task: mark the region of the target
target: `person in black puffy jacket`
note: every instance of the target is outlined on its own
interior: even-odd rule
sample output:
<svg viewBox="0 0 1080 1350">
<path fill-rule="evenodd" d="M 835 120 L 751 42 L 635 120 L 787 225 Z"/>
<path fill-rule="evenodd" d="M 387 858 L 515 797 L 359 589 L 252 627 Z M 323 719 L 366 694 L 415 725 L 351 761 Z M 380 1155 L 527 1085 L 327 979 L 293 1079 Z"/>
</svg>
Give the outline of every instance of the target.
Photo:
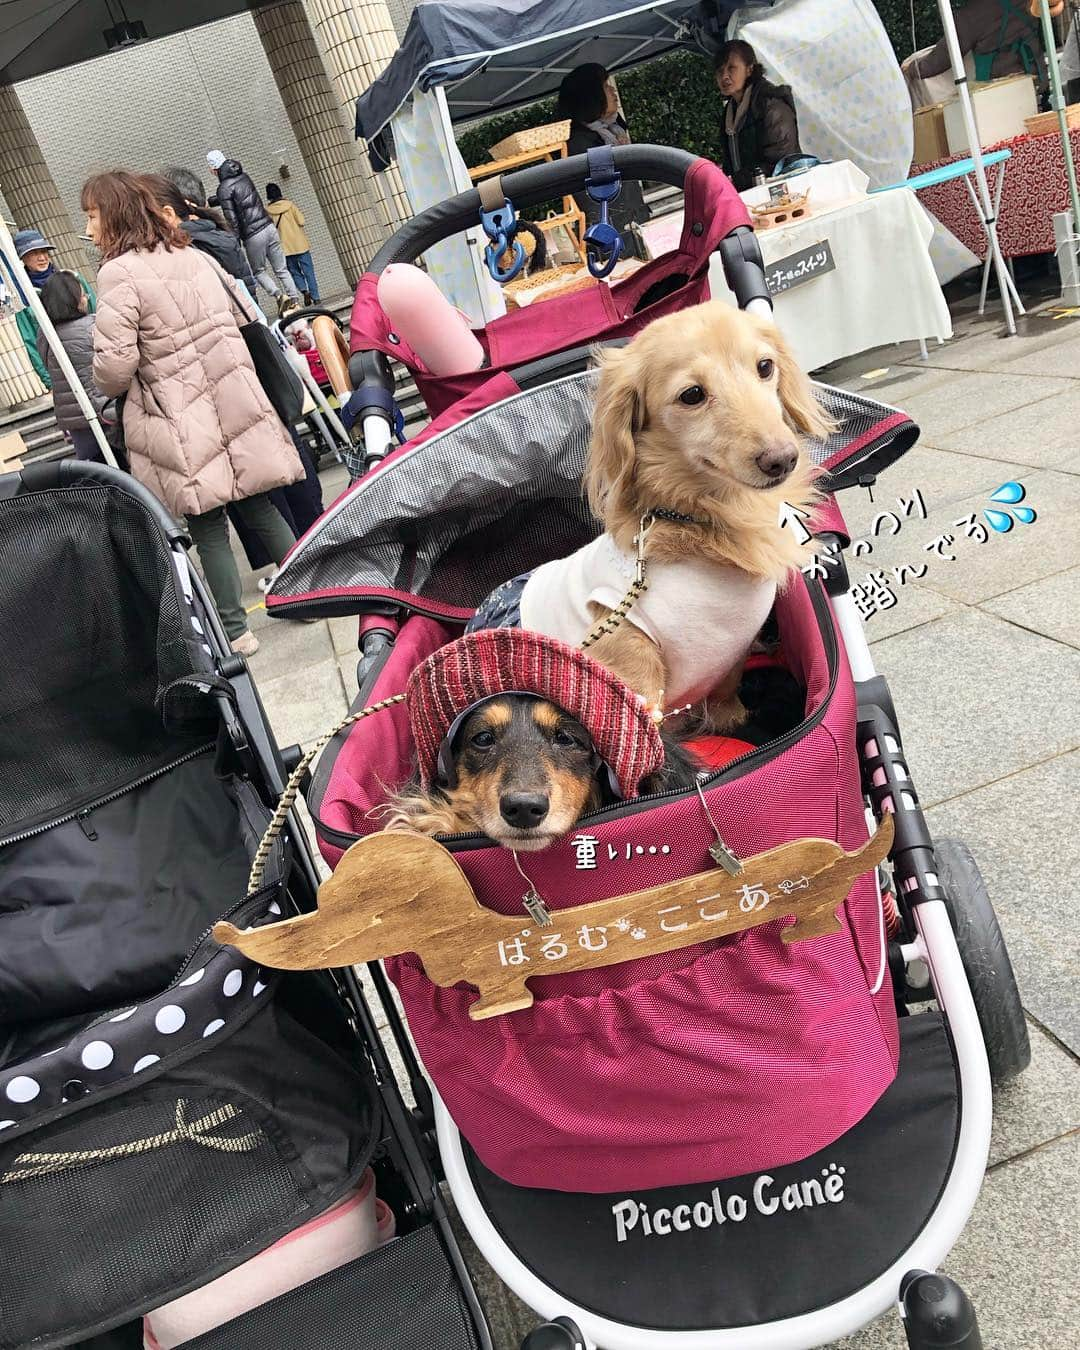
<svg viewBox="0 0 1080 1350">
<path fill-rule="evenodd" d="M 282 313 L 290 312 L 300 306 L 300 296 L 287 265 L 277 230 L 250 176 L 244 173 L 239 161 L 226 158 L 221 151 L 213 150 L 207 154 L 207 161 L 219 181 L 216 203 L 222 211 L 228 224 L 243 244 L 254 274 L 259 282 L 281 305 Z"/>
</svg>

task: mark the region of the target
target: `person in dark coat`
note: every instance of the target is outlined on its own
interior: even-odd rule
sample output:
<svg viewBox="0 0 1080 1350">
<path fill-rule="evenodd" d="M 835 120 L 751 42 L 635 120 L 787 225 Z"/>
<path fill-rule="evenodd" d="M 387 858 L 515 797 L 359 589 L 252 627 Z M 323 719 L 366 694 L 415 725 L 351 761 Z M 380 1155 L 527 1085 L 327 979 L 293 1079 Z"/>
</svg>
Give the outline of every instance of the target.
<svg viewBox="0 0 1080 1350">
<path fill-rule="evenodd" d="M 714 77 L 723 100 L 721 148 L 721 166 L 739 191 L 751 187 L 758 169 L 768 177 L 782 160 L 801 154 L 796 113 L 790 86 L 769 83 L 751 45 L 741 40 L 730 40 L 721 47 L 714 60 Z"/>
<path fill-rule="evenodd" d="M 250 176 L 245 174 L 239 161 L 226 158 L 221 151 L 214 150 L 207 153 L 207 161 L 219 181 L 216 200 L 230 228 L 242 242 L 254 274 L 267 291 L 282 303 L 282 313 L 301 307 L 300 295 L 289 271 L 278 232 Z"/>
<path fill-rule="evenodd" d="M 566 152 L 571 156 L 582 154 L 593 148 L 631 144 L 627 124 L 619 112 L 618 96 L 614 83 L 603 65 L 588 62 L 575 68 L 561 81 L 555 117 L 572 121 Z M 639 182 L 623 180 L 618 198 L 609 204 L 608 215 L 610 221 L 621 233 L 624 245 L 623 256 L 641 257 L 636 238 L 630 228 L 632 222 L 645 223 L 650 219 Z M 600 205 L 583 193 L 573 195 L 590 225 L 600 219 Z"/>
<path fill-rule="evenodd" d="M 87 297 L 77 276 L 72 272 L 58 271 L 48 279 L 41 289 L 42 303 L 92 404 L 99 415 L 107 400 L 94 384 L 92 372 L 95 317 L 89 311 Z M 54 411 L 58 427 L 71 440 L 77 459 L 102 462 L 103 458 L 88 421 L 43 332 L 39 331 L 37 341 L 39 354 L 49 373 L 54 401 Z"/>
<path fill-rule="evenodd" d="M 169 176 L 153 174 L 147 176 L 157 201 L 167 219 L 188 234 L 194 247 L 210 255 L 228 273 L 242 282 L 254 301 L 256 297 L 256 281 L 247 258 L 235 235 L 225 228 L 213 209 L 186 198 L 179 187 Z"/>
</svg>

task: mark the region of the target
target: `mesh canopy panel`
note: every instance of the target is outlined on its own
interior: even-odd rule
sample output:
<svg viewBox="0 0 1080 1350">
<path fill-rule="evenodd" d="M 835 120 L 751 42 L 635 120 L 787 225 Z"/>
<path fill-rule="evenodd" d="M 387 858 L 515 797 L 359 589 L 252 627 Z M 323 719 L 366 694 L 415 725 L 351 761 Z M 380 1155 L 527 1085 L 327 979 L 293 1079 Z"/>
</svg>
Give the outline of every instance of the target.
<svg viewBox="0 0 1080 1350">
<path fill-rule="evenodd" d="M 355 613 L 358 595 L 389 593 L 437 616 L 464 617 L 501 581 L 579 548 L 599 531 L 583 496 L 581 484 L 589 441 L 595 374 L 587 370 L 525 392 L 488 407 L 444 432 L 403 451 L 353 486 L 312 528 L 278 574 L 270 593 L 270 605 L 295 601 L 327 613 Z M 815 393 L 838 424 L 828 442 L 810 442 L 811 458 L 829 471 L 829 488 L 847 485 L 870 463 L 877 473 L 912 444 L 918 431 L 903 414 L 849 392 L 816 384 Z"/>
<path fill-rule="evenodd" d="M 0 840 L 98 799 L 178 757 L 191 743 L 166 734 L 156 704 L 169 682 L 195 670 L 197 646 L 177 594 L 168 547 L 155 522 L 137 501 L 115 488 L 95 486 L 31 493 L 0 500 L 0 537 L 3 541 L 3 566 L 0 570 Z"/>
</svg>

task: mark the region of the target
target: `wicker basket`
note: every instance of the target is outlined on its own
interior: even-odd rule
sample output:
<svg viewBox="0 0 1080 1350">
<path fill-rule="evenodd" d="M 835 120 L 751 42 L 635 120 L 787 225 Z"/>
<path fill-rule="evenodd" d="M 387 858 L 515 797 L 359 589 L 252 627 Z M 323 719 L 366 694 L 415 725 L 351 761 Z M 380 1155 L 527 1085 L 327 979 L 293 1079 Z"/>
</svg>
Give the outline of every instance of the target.
<svg viewBox="0 0 1080 1350">
<path fill-rule="evenodd" d="M 1059 132 L 1058 112 L 1054 111 L 1044 113 L 1025 118 L 1024 122 L 1028 135 L 1035 136 Z M 1065 110 L 1067 127 L 1070 131 L 1080 127 L 1080 104 L 1071 104 Z"/>
<path fill-rule="evenodd" d="M 583 267 L 567 267 L 546 270 L 527 277 L 519 277 L 503 286 L 502 290 L 508 310 L 520 309 L 529 304 L 574 292 L 592 288 L 600 283 Z M 531 299 L 530 292 L 539 292 L 535 300 Z"/>
<path fill-rule="evenodd" d="M 551 146 L 564 144 L 568 138 L 571 124 L 569 119 L 562 121 L 520 131 L 508 136 L 488 149 L 491 158 L 495 160 L 506 158 Z"/>
</svg>

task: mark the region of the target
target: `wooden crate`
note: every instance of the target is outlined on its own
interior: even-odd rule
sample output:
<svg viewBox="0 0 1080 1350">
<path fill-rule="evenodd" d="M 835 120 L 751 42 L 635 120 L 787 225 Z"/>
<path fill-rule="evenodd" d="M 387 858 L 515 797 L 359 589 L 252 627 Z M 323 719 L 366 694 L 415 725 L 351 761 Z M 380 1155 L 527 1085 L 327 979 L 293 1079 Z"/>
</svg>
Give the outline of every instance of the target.
<svg viewBox="0 0 1080 1350">
<path fill-rule="evenodd" d="M 1059 123 L 1057 111 L 1050 111 L 1023 119 L 1029 135 L 1035 136 L 1059 132 Z M 1080 127 L 1080 104 L 1072 104 L 1065 108 L 1067 126 L 1070 131 Z"/>
<path fill-rule="evenodd" d="M 27 447 L 20 433 L 16 432 L 0 434 L 0 473 L 12 472 L 23 467 L 24 458 L 27 452 Z"/>
<path fill-rule="evenodd" d="M 571 123 L 569 119 L 559 122 L 522 130 L 511 135 L 489 148 L 489 155 L 496 160 L 526 153 L 546 147 L 565 144 L 569 135 Z"/>
</svg>

